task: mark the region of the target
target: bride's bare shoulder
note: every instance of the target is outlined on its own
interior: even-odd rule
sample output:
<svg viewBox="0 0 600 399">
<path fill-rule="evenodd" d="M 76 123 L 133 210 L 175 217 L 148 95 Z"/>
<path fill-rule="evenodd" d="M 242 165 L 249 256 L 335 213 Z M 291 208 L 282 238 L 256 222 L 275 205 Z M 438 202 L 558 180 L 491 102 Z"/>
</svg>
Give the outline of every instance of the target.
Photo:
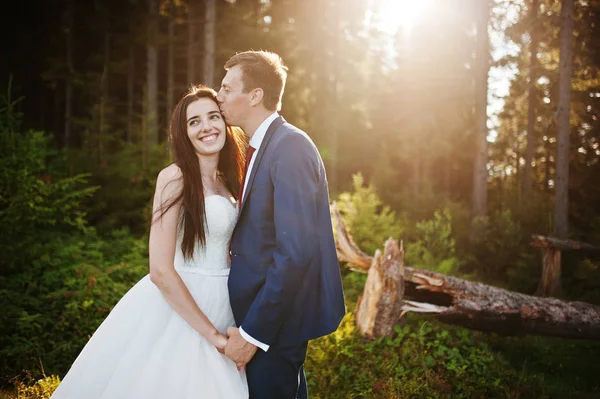
<svg viewBox="0 0 600 399">
<path fill-rule="evenodd" d="M 160 171 L 158 175 L 157 182 L 167 183 L 171 181 L 181 180 L 182 176 L 181 169 L 174 162 Z"/>
<path fill-rule="evenodd" d="M 167 187 L 170 189 L 167 191 L 176 191 L 181 188 L 183 184 L 182 173 L 180 168 L 174 163 L 161 170 L 158 175 L 156 185 L 157 189 L 163 189 Z"/>
</svg>

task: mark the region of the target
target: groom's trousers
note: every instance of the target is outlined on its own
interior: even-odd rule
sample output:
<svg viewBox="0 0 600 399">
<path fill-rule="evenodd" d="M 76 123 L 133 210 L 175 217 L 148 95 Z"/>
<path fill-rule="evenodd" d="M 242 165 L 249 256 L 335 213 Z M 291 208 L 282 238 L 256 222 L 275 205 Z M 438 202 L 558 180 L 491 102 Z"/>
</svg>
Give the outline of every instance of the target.
<svg viewBox="0 0 600 399">
<path fill-rule="evenodd" d="M 306 382 L 303 365 L 306 357 L 307 343 L 291 345 L 279 345 L 275 344 L 269 348 L 267 352 L 258 349 L 254 357 L 248 364 L 246 368 L 246 372 L 250 394 L 250 399 L 307 399 L 308 397 Z"/>
</svg>

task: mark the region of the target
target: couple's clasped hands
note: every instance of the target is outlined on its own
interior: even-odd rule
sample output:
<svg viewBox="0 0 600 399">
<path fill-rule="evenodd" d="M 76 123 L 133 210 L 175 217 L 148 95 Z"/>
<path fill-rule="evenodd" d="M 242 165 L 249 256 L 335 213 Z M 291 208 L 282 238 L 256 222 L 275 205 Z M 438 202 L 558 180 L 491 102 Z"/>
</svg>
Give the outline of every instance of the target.
<svg viewBox="0 0 600 399">
<path fill-rule="evenodd" d="M 227 330 L 227 337 L 219 333 L 210 342 L 216 347 L 218 351 L 228 357 L 236 363 L 238 370 L 242 370 L 252 358 L 257 350 L 256 346 L 248 342 L 242 337 L 238 328 L 234 327 L 229 327 Z"/>
</svg>

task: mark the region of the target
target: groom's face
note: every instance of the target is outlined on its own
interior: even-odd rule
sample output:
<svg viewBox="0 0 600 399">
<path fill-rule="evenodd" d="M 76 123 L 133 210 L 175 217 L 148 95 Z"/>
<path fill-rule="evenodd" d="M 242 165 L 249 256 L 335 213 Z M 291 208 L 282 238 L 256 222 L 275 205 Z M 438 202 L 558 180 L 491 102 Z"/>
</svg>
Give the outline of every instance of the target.
<svg viewBox="0 0 600 399">
<path fill-rule="evenodd" d="M 217 98 L 222 113 L 226 121 L 230 125 L 238 126 L 243 125 L 246 120 L 251 109 L 250 102 L 250 93 L 244 93 L 243 72 L 239 66 L 234 66 L 228 70 L 222 81 L 221 89 L 218 93 Z"/>
</svg>

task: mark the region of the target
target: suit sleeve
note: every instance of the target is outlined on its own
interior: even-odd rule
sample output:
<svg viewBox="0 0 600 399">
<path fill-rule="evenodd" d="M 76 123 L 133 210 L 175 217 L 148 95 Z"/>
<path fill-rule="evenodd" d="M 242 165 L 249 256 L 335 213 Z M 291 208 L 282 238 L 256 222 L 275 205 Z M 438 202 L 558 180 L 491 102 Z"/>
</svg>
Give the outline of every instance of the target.
<svg viewBox="0 0 600 399">
<path fill-rule="evenodd" d="M 304 136 L 298 134 L 284 139 L 276 149 L 277 155 L 270 166 L 270 172 L 274 187 L 273 206 L 276 246 L 273 256 L 273 263 L 266 273 L 265 283 L 254 300 L 242 325 L 244 331 L 258 341 L 271 345 L 283 327 L 283 322 L 292 310 L 296 295 L 310 265 L 316 246 L 317 235 L 315 231 L 317 214 L 317 193 L 320 178 L 316 150 Z"/>
</svg>

